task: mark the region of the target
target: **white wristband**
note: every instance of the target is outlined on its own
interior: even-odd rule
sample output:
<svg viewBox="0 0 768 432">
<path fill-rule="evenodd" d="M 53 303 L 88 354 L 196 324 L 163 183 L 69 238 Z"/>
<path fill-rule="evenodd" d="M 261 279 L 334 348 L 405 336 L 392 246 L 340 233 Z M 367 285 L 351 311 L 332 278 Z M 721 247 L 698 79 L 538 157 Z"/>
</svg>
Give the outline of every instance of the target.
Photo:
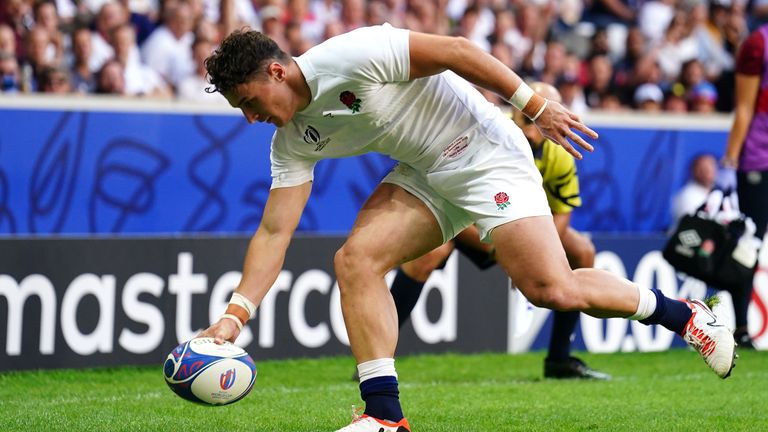
<svg viewBox="0 0 768 432">
<path fill-rule="evenodd" d="M 519 110 L 522 111 L 528 103 L 533 96 L 534 92 L 525 82 L 521 82 L 521 83 L 518 87 L 514 93 L 508 100 L 509 103 Z"/>
<path fill-rule="evenodd" d="M 256 305 L 244 296 L 236 292 L 233 292 L 232 296 L 229 303 L 231 304 L 235 304 L 241 307 L 247 311 L 249 319 L 255 315 L 256 309 Z"/>
<path fill-rule="evenodd" d="M 548 104 L 548 99 L 544 99 L 544 102 L 539 110 L 530 120 L 532 121 L 536 121 L 544 111 Z"/>
<path fill-rule="evenodd" d="M 239 318 L 236 316 L 232 314 L 223 314 L 220 318 L 220 320 L 225 319 L 229 319 L 235 322 L 239 330 L 243 330 L 243 325 Z"/>
</svg>

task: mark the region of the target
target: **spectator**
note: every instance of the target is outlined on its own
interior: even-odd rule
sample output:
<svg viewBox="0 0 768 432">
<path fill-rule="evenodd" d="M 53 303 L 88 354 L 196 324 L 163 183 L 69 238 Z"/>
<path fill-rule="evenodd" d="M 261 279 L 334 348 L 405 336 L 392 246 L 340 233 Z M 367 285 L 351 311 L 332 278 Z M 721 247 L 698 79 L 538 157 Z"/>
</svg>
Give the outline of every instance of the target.
<svg viewBox="0 0 768 432">
<path fill-rule="evenodd" d="M 664 104 L 664 111 L 672 113 L 677 113 L 679 114 L 688 112 L 688 105 L 685 97 L 681 94 L 676 93 L 672 91 L 668 91 L 665 97 Z"/>
<path fill-rule="evenodd" d="M 576 75 L 572 73 L 567 72 L 559 79 L 556 86 L 562 97 L 562 103 L 573 112 L 579 115 L 586 113 L 589 109 L 584 97 L 584 90 L 580 84 Z"/>
<path fill-rule="evenodd" d="M 505 9 L 497 11 L 496 15 L 495 24 L 493 33 L 487 38 L 492 45 L 503 44 L 513 57 L 511 64 L 515 64 L 524 57 L 525 53 L 520 51 L 521 45 L 527 43 L 517 27 L 515 14 L 511 10 Z"/>
<path fill-rule="evenodd" d="M 134 29 L 136 33 L 137 44 L 140 45 L 145 41 L 155 28 L 155 24 L 150 15 L 156 12 L 149 6 L 150 2 L 146 1 L 147 5 L 142 13 L 136 11 L 136 7 L 132 8 L 131 7 L 132 2 L 134 5 L 138 2 L 127 0 L 118 0 L 120 4 L 128 14 L 128 21 Z"/>
<path fill-rule="evenodd" d="M 629 25 L 635 22 L 637 13 L 635 1 L 631 0 L 594 0 L 589 2 L 583 14 L 582 19 L 587 22 L 592 23 L 595 27 L 604 28 L 611 24 Z"/>
<path fill-rule="evenodd" d="M 535 65 L 542 61 L 546 47 L 544 42 L 549 28 L 549 24 L 545 19 L 541 6 L 528 2 L 521 5 L 516 16 L 518 28 L 523 37 L 518 48 L 513 50 L 517 63 L 520 64 L 523 71 L 531 71 L 535 70 Z"/>
<path fill-rule="evenodd" d="M 301 26 L 299 23 L 291 22 L 285 28 L 285 37 L 287 45 L 287 49 L 286 52 L 293 56 L 299 56 L 308 50 L 312 45 L 309 41 L 304 38 L 301 30 Z"/>
<path fill-rule="evenodd" d="M 60 67 L 46 66 L 40 73 L 39 83 L 40 91 L 44 93 L 55 94 L 66 94 L 71 93 L 71 82 L 67 70 Z"/>
<path fill-rule="evenodd" d="M 310 8 L 313 14 L 322 25 L 325 35 L 327 24 L 333 22 L 339 22 L 341 15 L 341 6 L 337 0 L 313 0 L 310 5 Z M 327 39 L 324 36 L 323 39 Z"/>
<path fill-rule="evenodd" d="M 260 22 L 254 6 L 255 2 L 248 0 L 205 0 L 201 22 L 216 23 L 221 27 L 222 37 L 235 29 L 246 27 L 250 27 L 256 29 L 260 29 Z M 214 42 L 219 42 L 219 39 L 215 39 Z"/>
<path fill-rule="evenodd" d="M 52 64 L 60 64 L 64 56 L 65 50 L 70 50 L 71 42 L 68 36 L 60 31 L 59 26 L 59 19 L 55 4 L 52 0 L 43 0 L 36 3 L 33 8 L 33 14 L 35 22 L 35 26 L 43 28 L 48 32 L 49 42 L 48 51 L 45 55 L 50 59 Z"/>
<path fill-rule="evenodd" d="M 18 93 L 21 89 L 19 66 L 16 57 L 10 52 L 0 50 L 0 76 L 2 79 L 2 83 L 0 90 L 3 93 Z"/>
<path fill-rule="evenodd" d="M 135 31 L 130 24 L 125 24 L 116 28 L 111 35 L 112 44 L 115 54 L 115 58 L 122 66 L 124 73 L 124 90 L 126 94 L 136 96 L 163 97 L 171 97 L 172 93 L 163 79 L 159 74 L 149 67 L 142 63 L 137 53 L 138 49 L 136 45 L 136 36 Z"/>
<path fill-rule="evenodd" d="M 734 3 L 725 25 L 723 33 L 724 35 L 724 46 L 726 51 L 735 58 L 737 50 L 747 36 L 745 16 L 740 7 L 737 6 L 741 3 Z M 715 83 L 721 96 L 723 97 L 718 98 L 717 109 L 722 112 L 731 112 L 734 107 L 733 89 L 735 88 L 735 71 L 731 69 L 724 69 L 720 77 Z"/>
<path fill-rule="evenodd" d="M 96 88 L 96 78 L 91 68 L 92 44 L 92 35 L 90 30 L 84 27 L 81 27 L 74 30 L 72 37 L 72 43 L 73 59 L 70 73 L 71 81 L 71 87 L 74 92 L 86 94 L 95 92 Z"/>
<path fill-rule="evenodd" d="M 128 18 L 127 11 L 118 3 L 111 1 L 106 1 L 100 8 L 95 20 L 95 30 L 92 34 L 92 52 L 89 61 L 89 66 L 92 71 L 96 71 L 100 69 L 106 61 L 114 57 L 114 51 L 109 40 L 110 36 L 116 28 L 124 24 L 128 23 Z"/>
<path fill-rule="evenodd" d="M 488 35 L 484 35 L 475 28 L 478 26 L 480 15 L 480 10 L 476 7 L 471 7 L 467 9 L 459 22 L 455 35 L 468 39 L 480 47 L 483 51 L 490 52 L 491 46 L 488 40 Z"/>
<path fill-rule="evenodd" d="M 614 71 L 615 83 L 619 86 L 625 89 L 633 88 L 642 83 L 657 80 L 647 77 L 640 78 L 636 76 L 636 70 L 641 63 L 643 59 L 647 57 L 649 43 L 638 26 L 629 27 L 625 43 L 624 56 L 614 65 Z"/>
<path fill-rule="evenodd" d="M 55 64 L 53 54 L 48 48 L 50 41 L 48 31 L 41 27 L 33 27 L 27 34 L 25 41 L 25 48 L 26 58 L 22 65 L 22 87 L 27 91 L 38 91 L 38 81 L 39 75 L 44 67 Z"/>
<path fill-rule="evenodd" d="M 201 103 L 222 104 L 228 105 L 225 99 L 216 93 L 209 93 L 205 90 L 210 86 L 206 78 L 207 72 L 204 63 L 205 59 L 213 52 L 213 44 L 209 41 L 202 39 L 196 39 L 193 45 L 193 55 L 196 65 L 196 73 L 185 78 L 181 81 L 178 87 L 178 98 L 182 100 Z"/>
<path fill-rule="evenodd" d="M 679 82 L 682 84 L 682 88 L 684 92 L 691 91 L 696 86 L 706 80 L 705 71 L 701 61 L 696 58 L 694 58 L 687 61 L 682 64 Z"/>
<path fill-rule="evenodd" d="M 448 34 L 452 31 L 444 11 L 440 9 L 436 2 L 423 0 L 413 0 L 408 2 L 408 8 L 405 12 L 404 21 L 404 25 L 409 29 L 437 34 Z M 478 35 L 472 35 L 472 39 Z"/>
<path fill-rule="evenodd" d="M 74 0 L 54 0 L 55 6 L 60 23 L 64 25 L 70 25 L 77 12 L 77 9 L 73 1 Z"/>
<path fill-rule="evenodd" d="M 109 60 L 102 66 L 97 75 L 97 82 L 96 93 L 108 95 L 126 95 L 125 90 L 125 86 L 124 71 L 122 65 L 116 60 Z"/>
<path fill-rule="evenodd" d="M 206 40 L 218 45 L 222 38 L 221 27 L 206 19 L 201 19 L 194 30 L 194 36 L 195 40 L 200 39 Z M 141 43 L 137 38 L 137 43 L 141 44 Z"/>
<path fill-rule="evenodd" d="M 635 107 L 641 111 L 653 113 L 657 113 L 661 111 L 664 100 L 664 96 L 662 90 L 657 84 L 651 83 L 646 83 L 639 86 L 634 93 L 634 101 Z"/>
<path fill-rule="evenodd" d="M 710 24 L 707 4 L 703 1 L 693 1 L 686 10 L 689 14 L 693 31 L 693 35 L 698 45 L 699 51 L 698 60 L 700 60 L 702 69 L 706 65 L 706 79 L 712 82 L 716 82 L 724 71 L 732 71 L 734 66 L 734 58 L 732 54 L 726 50 L 724 37 L 716 37 L 719 35 L 710 31 L 709 23 Z M 722 28 L 725 28 L 725 21 Z"/>
<path fill-rule="evenodd" d="M 16 54 L 17 58 L 21 59 L 25 58 L 24 45 L 24 40 L 28 31 L 34 26 L 34 22 L 31 11 L 30 2 L 23 0 L 6 0 L 0 3 L 3 12 L 0 16 L 4 16 L 5 20 L 4 24 L 8 25 L 12 30 L 15 38 Z"/>
<path fill-rule="evenodd" d="M 551 85 L 555 84 L 558 78 L 564 74 L 567 53 L 564 45 L 559 41 L 554 39 L 547 42 L 546 47 L 546 51 L 544 55 L 543 67 L 538 74 L 538 78 L 537 80 Z"/>
<path fill-rule="evenodd" d="M 665 33 L 665 37 L 658 46 L 658 51 L 656 59 L 660 66 L 665 80 L 672 82 L 676 80 L 681 71 L 682 64 L 686 61 L 696 58 L 699 54 L 697 41 L 692 37 L 690 29 L 688 25 L 688 18 L 684 13 L 678 12 L 670 23 Z"/>
<path fill-rule="evenodd" d="M 588 61 L 589 75 L 589 84 L 584 88 L 585 99 L 589 107 L 594 108 L 600 107 L 602 99 L 611 97 L 609 95 L 616 95 L 616 89 L 613 84 L 613 67 L 607 55 L 603 54 L 593 55 Z"/>
<path fill-rule="evenodd" d="M 16 56 L 16 39 L 12 28 L 6 24 L 0 24 L 0 51 Z"/>
<path fill-rule="evenodd" d="M 192 31 L 194 22 L 192 9 L 186 2 L 180 2 L 166 7 L 164 14 L 164 24 L 155 29 L 141 48 L 141 56 L 145 63 L 157 72 L 166 80 L 175 86 L 184 78 L 194 73 L 195 68 L 193 60 L 191 47 L 195 37 Z"/>
<path fill-rule="evenodd" d="M 702 81 L 694 86 L 688 93 L 689 112 L 706 113 L 711 113 L 715 111 L 715 107 L 718 97 L 716 88 L 710 83 L 706 81 Z"/>
<path fill-rule="evenodd" d="M 643 3 L 639 10 L 638 23 L 643 36 L 652 44 L 657 44 L 661 42 L 667 29 L 675 14 L 676 0 L 658 0 L 654 1 L 648 1 Z"/>
<path fill-rule="evenodd" d="M 369 26 L 377 25 L 381 25 L 390 21 L 390 12 L 387 5 L 383 1 L 377 0 L 373 0 L 368 2 L 366 13 L 366 25 Z M 320 35 L 322 37 L 322 31 Z"/>
<path fill-rule="evenodd" d="M 286 38 L 286 28 L 284 22 L 284 12 L 281 7 L 274 5 L 269 5 L 262 8 L 259 12 L 263 33 L 273 39 L 284 51 L 288 52 L 289 48 L 289 44 Z"/>
<path fill-rule="evenodd" d="M 694 214 L 697 209 L 704 203 L 714 186 L 717 175 L 717 162 L 715 157 L 710 154 L 701 154 L 694 157 L 690 164 L 689 171 L 689 178 L 684 186 L 673 196 L 672 209 L 672 220 L 676 222 L 680 220 L 684 215 Z"/>
<path fill-rule="evenodd" d="M 344 32 L 348 32 L 357 28 L 365 26 L 366 11 L 365 4 L 365 0 L 341 0 L 341 6 L 340 21 L 344 29 Z"/>
<path fill-rule="evenodd" d="M 298 24 L 302 38 L 307 40 L 314 44 L 320 43 L 323 31 L 323 22 L 317 19 L 311 11 L 309 7 L 308 0 L 287 0 L 287 14 L 288 24 L 293 23 Z"/>
<path fill-rule="evenodd" d="M 343 33 L 344 29 L 342 24 L 338 21 L 331 21 L 326 23 L 324 30 L 324 39 L 329 39 L 333 37 Z"/>
</svg>

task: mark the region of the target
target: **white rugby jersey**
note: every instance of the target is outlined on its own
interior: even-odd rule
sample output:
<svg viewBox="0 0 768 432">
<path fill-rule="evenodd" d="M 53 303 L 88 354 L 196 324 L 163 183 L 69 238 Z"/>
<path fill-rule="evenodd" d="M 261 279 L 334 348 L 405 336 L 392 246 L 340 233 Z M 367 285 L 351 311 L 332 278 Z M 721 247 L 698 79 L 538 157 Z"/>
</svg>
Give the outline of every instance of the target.
<svg viewBox="0 0 768 432">
<path fill-rule="evenodd" d="M 387 155 L 420 171 L 429 171 L 452 157 L 456 157 L 473 146 L 466 138 L 472 130 L 479 127 L 482 133 L 473 136 L 492 133 L 498 120 L 511 122 L 499 109 L 489 102 L 469 83 L 449 70 L 441 74 L 409 81 L 409 31 L 385 25 L 361 28 L 325 41 L 295 59 L 303 73 L 312 95 L 310 104 L 303 110 L 296 113 L 290 122 L 277 130 L 273 137 L 271 147 L 272 188 L 295 186 L 312 180 L 314 164 L 320 159 L 337 158 L 375 152 Z"/>
</svg>

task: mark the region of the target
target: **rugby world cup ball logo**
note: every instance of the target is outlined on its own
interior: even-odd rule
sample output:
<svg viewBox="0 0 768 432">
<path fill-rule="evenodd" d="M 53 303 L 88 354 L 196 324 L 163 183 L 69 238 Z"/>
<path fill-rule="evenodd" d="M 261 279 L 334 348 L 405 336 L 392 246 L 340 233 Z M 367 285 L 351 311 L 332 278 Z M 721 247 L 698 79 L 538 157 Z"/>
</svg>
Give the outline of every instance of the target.
<svg viewBox="0 0 768 432">
<path fill-rule="evenodd" d="M 228 370 L 220 375 L 220 386 L 222 390 L 227 390 L 231 388 L 235 382 L 236 378 L 236 371 L 234 368 Z"/>
</svg>

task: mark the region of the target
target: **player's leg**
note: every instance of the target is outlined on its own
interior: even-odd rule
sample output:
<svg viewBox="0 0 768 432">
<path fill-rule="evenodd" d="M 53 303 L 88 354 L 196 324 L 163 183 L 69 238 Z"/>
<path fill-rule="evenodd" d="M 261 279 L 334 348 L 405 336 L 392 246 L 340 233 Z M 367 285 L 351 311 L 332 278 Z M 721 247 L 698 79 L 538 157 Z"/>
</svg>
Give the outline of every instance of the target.
<svg viewBox="0 0 768 432">
<path fill-rule="evenodd" d="M 419 298 L 425 284 L 427 280 L 433 271 L 443 265 L 454 249 L 453 242 L 448 242 L 431 251 L 423 256 L 411 261 L 402 264 L 398 270 L 390 290 L 392 296 L 395 304 L 398 318 L 398 326 L 401 327 L 408 319 Z"/>
<path fill-rule="evenodd" d="M 497 260 L 525 296 L 535 305 L 556 310 L 580 310 L 598 318 L 621 317 L 639 320 L 646 324 L 659 324 L 670 330 L 682 335 L 686 341 L 697 349 L 711 368 L 721 377 L 727 377 L 732 369 L 734 356 L 733 337 L 704 304 L 698 301 L 684 302 L 667 298 L 660 291 L 641 288 L 629 281 L 602 270 L 592 269 L 571 270 L 551 218 L 544 216 L 534 216 L 515 220 L 496 227 L 491 233 Z"/>
<path fill-rule="evenodd" d="M 571 356 L 572 336 L 576 328 L 581 311 L 554 311 L 551 335 L 548 349 L 548 353 L 544 363 L 544 376 L 550 378 L 575 378 L 610 379 L 610 375 L 591 369 L 580 359 Z M 581 234 L 569 226 L 561 239 L 571 269 L 584 268 L 594 267 L 595 251 L 594 245 L 588 237 Z"/>
<path fill-rule="evenodd" d="M 428 278 L 434 270 L 441 267 L 449 257 L 455 246 L 481 268 L 487 268 L 489 263 L 494 262 L 491 244 L 481 243 L 477 229 L 473 224 L 459 233 L 454 240 L 439 247 L 419 258 L 402 264 L 392 284 L 391 293 L 397 309 L 399 326 L 403 325 L 408 319 Z"/>
<path fill-rule="evenodd" d="M 440 267 L 448 258 L 453 250 L 453 242 L 447 242 L 424 255 L 414 260 L 402 264 L 398 269 L 390 289 L 390 293 L 395 305 L 398 322 L 398 328 L 402 327 L 408 320 L 413 309 L 417 303 L 426 282 L 433 270 Z M 356 367 L 351 377 L 353 381 L 359 381 L 359 372 Z"/>
<path fill-rule="evenodd" d="M 478 229 L 474 224 L 458 234 L 454 240 L 455 248 L 461 252 L 466 257 L 472 261 L 479 269 L 484 270 L 489 268 L 495 265 L 495 250 L 492 245 L 481 241 Z"/>
<path fill-rule="evenodd" d="M 756 223 L 756 236 L 762 240 L 768 224 L 768 170 L 753 172 L 737 172 L 737 192 L 741 211 Z M 735 288 L 733 294 L 734 312 L 736 323 L 735 336 L 740 347 L 755 348 L 748 332 L 748 312 L 753 290 L 753 281 L 749 281 L 740 286 Z"/>
<path fill-rule="evenodd" d="M 337 253 L 334 260 L 335 270 L 340 289 L 342 309 L 353 355 L 358 363 L 361 395 L 366 404 L 366 415 L 383 420 L 400 421 L 403 417 L 398 397 L 399 392 L 394 364 L 394 354 L 398 336 L 397 318 L 394 304 L 383 276 L 396 265 L 420 256 L 440 245 L 443 241 L 443 233 L 432 212 L 422 201 L 395 184 L 381 183 L 363 206 L 347 240 Z"/>
</svg>

